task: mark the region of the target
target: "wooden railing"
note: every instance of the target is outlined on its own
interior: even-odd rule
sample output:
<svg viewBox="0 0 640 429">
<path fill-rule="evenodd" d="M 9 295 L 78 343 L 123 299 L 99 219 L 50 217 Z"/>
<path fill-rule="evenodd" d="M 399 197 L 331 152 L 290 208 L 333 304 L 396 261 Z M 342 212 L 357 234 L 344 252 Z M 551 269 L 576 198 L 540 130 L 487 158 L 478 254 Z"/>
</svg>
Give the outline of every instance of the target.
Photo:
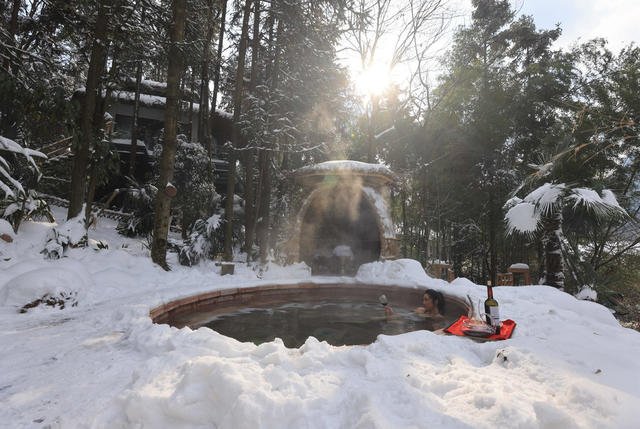
<svg viewBox="0 0 640 429">
<path fill-rule="evenodd" d="M 109 218 L 115 220 L 131 218 L 134 214 L 113 210 L 111 210 L 104 207 L 100 208 L 98 204 L 96 204 L 95 211 L 94 215 L 101 217 Z M 63 198 L 58 197 L 46 194 L 40 193 L 39 195 L 43 198 L 50 204 L 65 208 L 68 208 L 69 204 L 69 201 Z"/>
<path fill-rule="evenodd" d="M 63 158 L 71 154 L 71 148 L 73 141 L 73 136 L 70 136 L 57 141 L 46 145 L 40 148 L 40 152 L 44 153 L 48 157 L 48 161 Z"/>
</svg>

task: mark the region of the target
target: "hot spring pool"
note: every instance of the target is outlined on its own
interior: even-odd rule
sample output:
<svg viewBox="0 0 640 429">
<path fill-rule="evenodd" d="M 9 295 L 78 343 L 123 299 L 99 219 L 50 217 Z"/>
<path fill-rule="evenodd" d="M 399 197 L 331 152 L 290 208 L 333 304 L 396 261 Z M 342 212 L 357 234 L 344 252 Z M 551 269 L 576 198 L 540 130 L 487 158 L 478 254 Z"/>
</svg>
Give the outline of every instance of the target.
<svg viewBox="0 0 640 429">
<path fill-rule="evenodd" d="M 423 289 L 388 286 L 353 284 L 319 284 L 303 283 L 294 285 L 274 285 L 217 291 L 177 300 L 152 310 L 151 317 L 155 323 L 166 323 L 178 327 L 188 326 L 193 329 L 208 327 L 222 334 L 244 342 L 253 342 L 257 344 L 281 338 L 287 347 L 299 347 L 311 336 L 336 346 L 344 345 L 371 344 L 379 334 L 393 335 L 419 330 L 434 330 L 443 328 L 454 322 L 461 314 L 467 314 L 468 309 L 464 301 L 445 295 L 445 311 L 444 318 L 433 320 L 414 313 L 413 309 L 421 305 Z M 385 294 L 395 314 L 389 318 L 385 317 L 384 310 L 377 300 L 381 294 Z"/>
<path fill-rule="evenodd" d="M 310 336 L 336 346 L 345 345 L 368 344 L 373 342 L 379 334 L 393 335 L 423 329 L 434 330 L 444 328 L 456 320 L 448 322 L 446 318 L 436 320 L 426 319 L 410 310 L 402 308 L 394 308 L 393 317 L 385 317 L 382 305 L 375 303 L 332 300 L 325 301 L 298 303 L 290 303 L 264 308 L 250 308 L 238 310 L 228 314 L 218 315 L 196 327 L 206 326 L 224 335 L 240 340 L 259 344 L 281 338 L 287 347 L 300 347 Z"/>
</svg>

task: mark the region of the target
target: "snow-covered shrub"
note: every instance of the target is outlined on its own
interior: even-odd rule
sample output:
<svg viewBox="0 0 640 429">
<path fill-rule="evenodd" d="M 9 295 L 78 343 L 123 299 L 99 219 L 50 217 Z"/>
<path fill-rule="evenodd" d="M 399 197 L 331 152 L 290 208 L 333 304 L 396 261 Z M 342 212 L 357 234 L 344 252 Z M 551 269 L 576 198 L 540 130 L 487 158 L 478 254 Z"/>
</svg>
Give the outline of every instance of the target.
<svg viewBox="0 0 640 429">
<path fill-rule="evenodd" d="M 94 243 L 95 245 L 95 249 L 98 250 L 105 250 L 109 249 L 108 243 L 99 240 Z"/>
<path fill-rule="evenodd" d="M 46 294 L 39 298 L 25 305 L 20 309 L 19 313 L 26 313 L 29 309 L 43 305 L 53 307 L 57 307 L 61 310 L 68 306 L 74 307 L 78 306 L 77 293 L 75 292 L 68 293 L 63 291 L 58 295 L 54 295 Z"/>
<path fill-rule="evenodd" d="M 213 165 L 210 161 L 206 149 L 199 143 L 188 142 L 184 135 L 179 135 L 175 163 L 175 169 L 173 182 L 178 191 L 175 200 L 176 206 L 182 213 L 181 224 L 183 231 L 191 231 L 193 225 L 197 219 L 206 219 L 211 216 L 220 200 L 219 195 L 215 192 Z"/>
<path fill-rule="evenodd" d="M 86 247 L 88 242 L 87 231 L 85 227 L 84 218 L 82 214 L 76 217 L 71 219 L 61 226 L 52 228 L 47 235 L 45 247 L 41 252 L 46 258 L 53 259 L 58 259 L 62 257 L 68 248 Z M 84 208 L 81 212 L 84 213 Z"/>
<path fill-rule="evenodd" d="M 598 293 L 590 286 L 589 285 L 585 285 L 579 290 L 577 294 L 575 294 L 575 297 L 580 300 L 588 300 L 596 302 L 598 297 Z"/>
<path fill-rule="evenodd" d="M 135 180 L 128 178 L 130 185 L 126 192 L 125 209 L 130 210 L 133 216 L 120 219 L 116 228 L 119 233 L 128 237 L 143 236 L 147 236 L 153 231 L 154 221 L 154 204 L 157 192 L 157 188 L 153 185 L 148 183 L 143 185 L 138 184 Z"/>
<path fill-rule="evenodd" d="M 1 217 L 6 219 L 12 226 L 15 233 L 24 219 L 46 219 L 50 222 L 54 222 L 53 214 L 47 202 L 42 198 L 38 194 L 35 190 L 31 189 L 24 193 L 18 193 L 7 197 L 0 202 L 0 209 Z"/>
<path fill-rule="evenodd" d="M 16 233 L 22 221 L 30 217 L 36 217 L 46 218 L 52 221 L 53 217 L 46 201 L 38 197 L 34 189 L 41 176 L 33 157 L 47 158 L 43 153 L 23 147 L 12 140 L 0 136 L 0 190 L 5 195 L 0 202 L 0 216 L 10 222 Z"/>
<path fill-rule="evenodd" d="M 81 299 L 83 291 L 91 284 L 91 276 L 82 262 L 69 258 L 65 258 L 55 264 L 35 265 L 28 263 L 24 265 L 18 270 L 8 270 L 8 279 L 0 288 L 0 306 L 14 307 L 21 313 L 35 307 L 45 308 L 54 307 L 61 309 L 76 306 Z"/>
<path fill-rule="evenodd" d="M 215 255 L 222 252 L 224 244 L 224 238 L 223 223 L 220 215 L 216 214 L 205 220 L 199 219 L 195 221 L 191 232 L 185 242 L 184 246 L 180 249 L 179 258 L 179 262 L 183 265 L 191 266 L 198 263 L 202 258 L 213 259 Z"/>
<path fill-rule="evenodd" d="M 26 160 L 30 165 L 31 170 L 37 175 L 39 175 L 39 170 L 33 158 L 34 157 L 46 158 L 46 155 L 38 151 L 22 147 L 17 143 L 0 135 L 0 189 L 6 196 L 13 195 L 15 191 L 24 193 L 23 185 L 16 178 L 11 175 L 15 167 L 15 155 L 23 155 Z"/>
</svg>

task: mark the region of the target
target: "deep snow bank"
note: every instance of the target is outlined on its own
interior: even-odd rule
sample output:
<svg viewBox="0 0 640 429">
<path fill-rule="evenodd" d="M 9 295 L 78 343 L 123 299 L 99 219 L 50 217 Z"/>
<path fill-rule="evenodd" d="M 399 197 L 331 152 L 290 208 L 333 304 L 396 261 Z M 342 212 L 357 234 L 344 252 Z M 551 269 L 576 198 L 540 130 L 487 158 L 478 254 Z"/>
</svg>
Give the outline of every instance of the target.
<svg viewBox="0 0 640 429">
<path fill-rule="evenodd" d="M 109 243 L 109 250 L 72 249 L 63 260 L 48 261 L 39 256 L 50 224 L 26 223 L 12 244 L 0 242 L 0 343 L 0 422 L 8 427 L 95 428 L 284 428 L 424 428 L 516 428 L 637 428 L 635 412 L 640 406 L 640 361 L 640 333 L 620 327 L 607 309 L 544 286 L 495 287 L 495 295 L 500 304 L 502 317 L 514 319 L 518 325 L 511 340 L 481 343 L 465 337 L 441 336 L 425 331 L 381 337 L 371 346 L 333 347 L 311 338 L 300 349 L 288 349 L 278 340 L 258 346 L 233 340 L 208 329 L 177 329 L 151 323 L 147 312 L 154 306 L 181 297 L 215 289 L 299 281 L 336 282 L 336 278 L 310 278 L 306 266 L 270 267 L 265 272 L 239 263 L 233 276 L 219 276 L 219 267 L 207 262 L 191 268 L 178 266 L 174 255 L 169 256 L 174 269 L 168 273 L 151 264 L 144 244 L 116 235 L 109 221 L 103 221 L 89 237 Z M 345 281 L 438 289 L 449 294 L 483 300 L 486 289 L 462 278 L 450 283 L 427 277 L 416 261 L 402 260 L 370 263 L 360 269 L 355 279 L 340 278 Z M 17 312 L 21 303 L 61 289 L 78 293 L 78 307 L 30 309 L 25 315 Z"/>
</svg>

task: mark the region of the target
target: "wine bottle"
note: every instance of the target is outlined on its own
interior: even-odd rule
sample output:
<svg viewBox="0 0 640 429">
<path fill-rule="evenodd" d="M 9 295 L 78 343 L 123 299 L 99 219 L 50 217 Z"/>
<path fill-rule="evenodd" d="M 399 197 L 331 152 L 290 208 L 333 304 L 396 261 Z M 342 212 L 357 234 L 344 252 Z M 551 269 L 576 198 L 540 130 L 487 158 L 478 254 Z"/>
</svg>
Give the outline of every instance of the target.
<svg viewBox="0 0 640 429">
<path fill-rule="evenodd" d="M 498 302 L 494 299 L 493 294 L 491 281 L 487 281 L 487 292 L 488 296 L 484 303 L 484 306 L 487 324 L 494 327 L 496 335 L 500 333 L 500 323 Z"/>
</svg>

